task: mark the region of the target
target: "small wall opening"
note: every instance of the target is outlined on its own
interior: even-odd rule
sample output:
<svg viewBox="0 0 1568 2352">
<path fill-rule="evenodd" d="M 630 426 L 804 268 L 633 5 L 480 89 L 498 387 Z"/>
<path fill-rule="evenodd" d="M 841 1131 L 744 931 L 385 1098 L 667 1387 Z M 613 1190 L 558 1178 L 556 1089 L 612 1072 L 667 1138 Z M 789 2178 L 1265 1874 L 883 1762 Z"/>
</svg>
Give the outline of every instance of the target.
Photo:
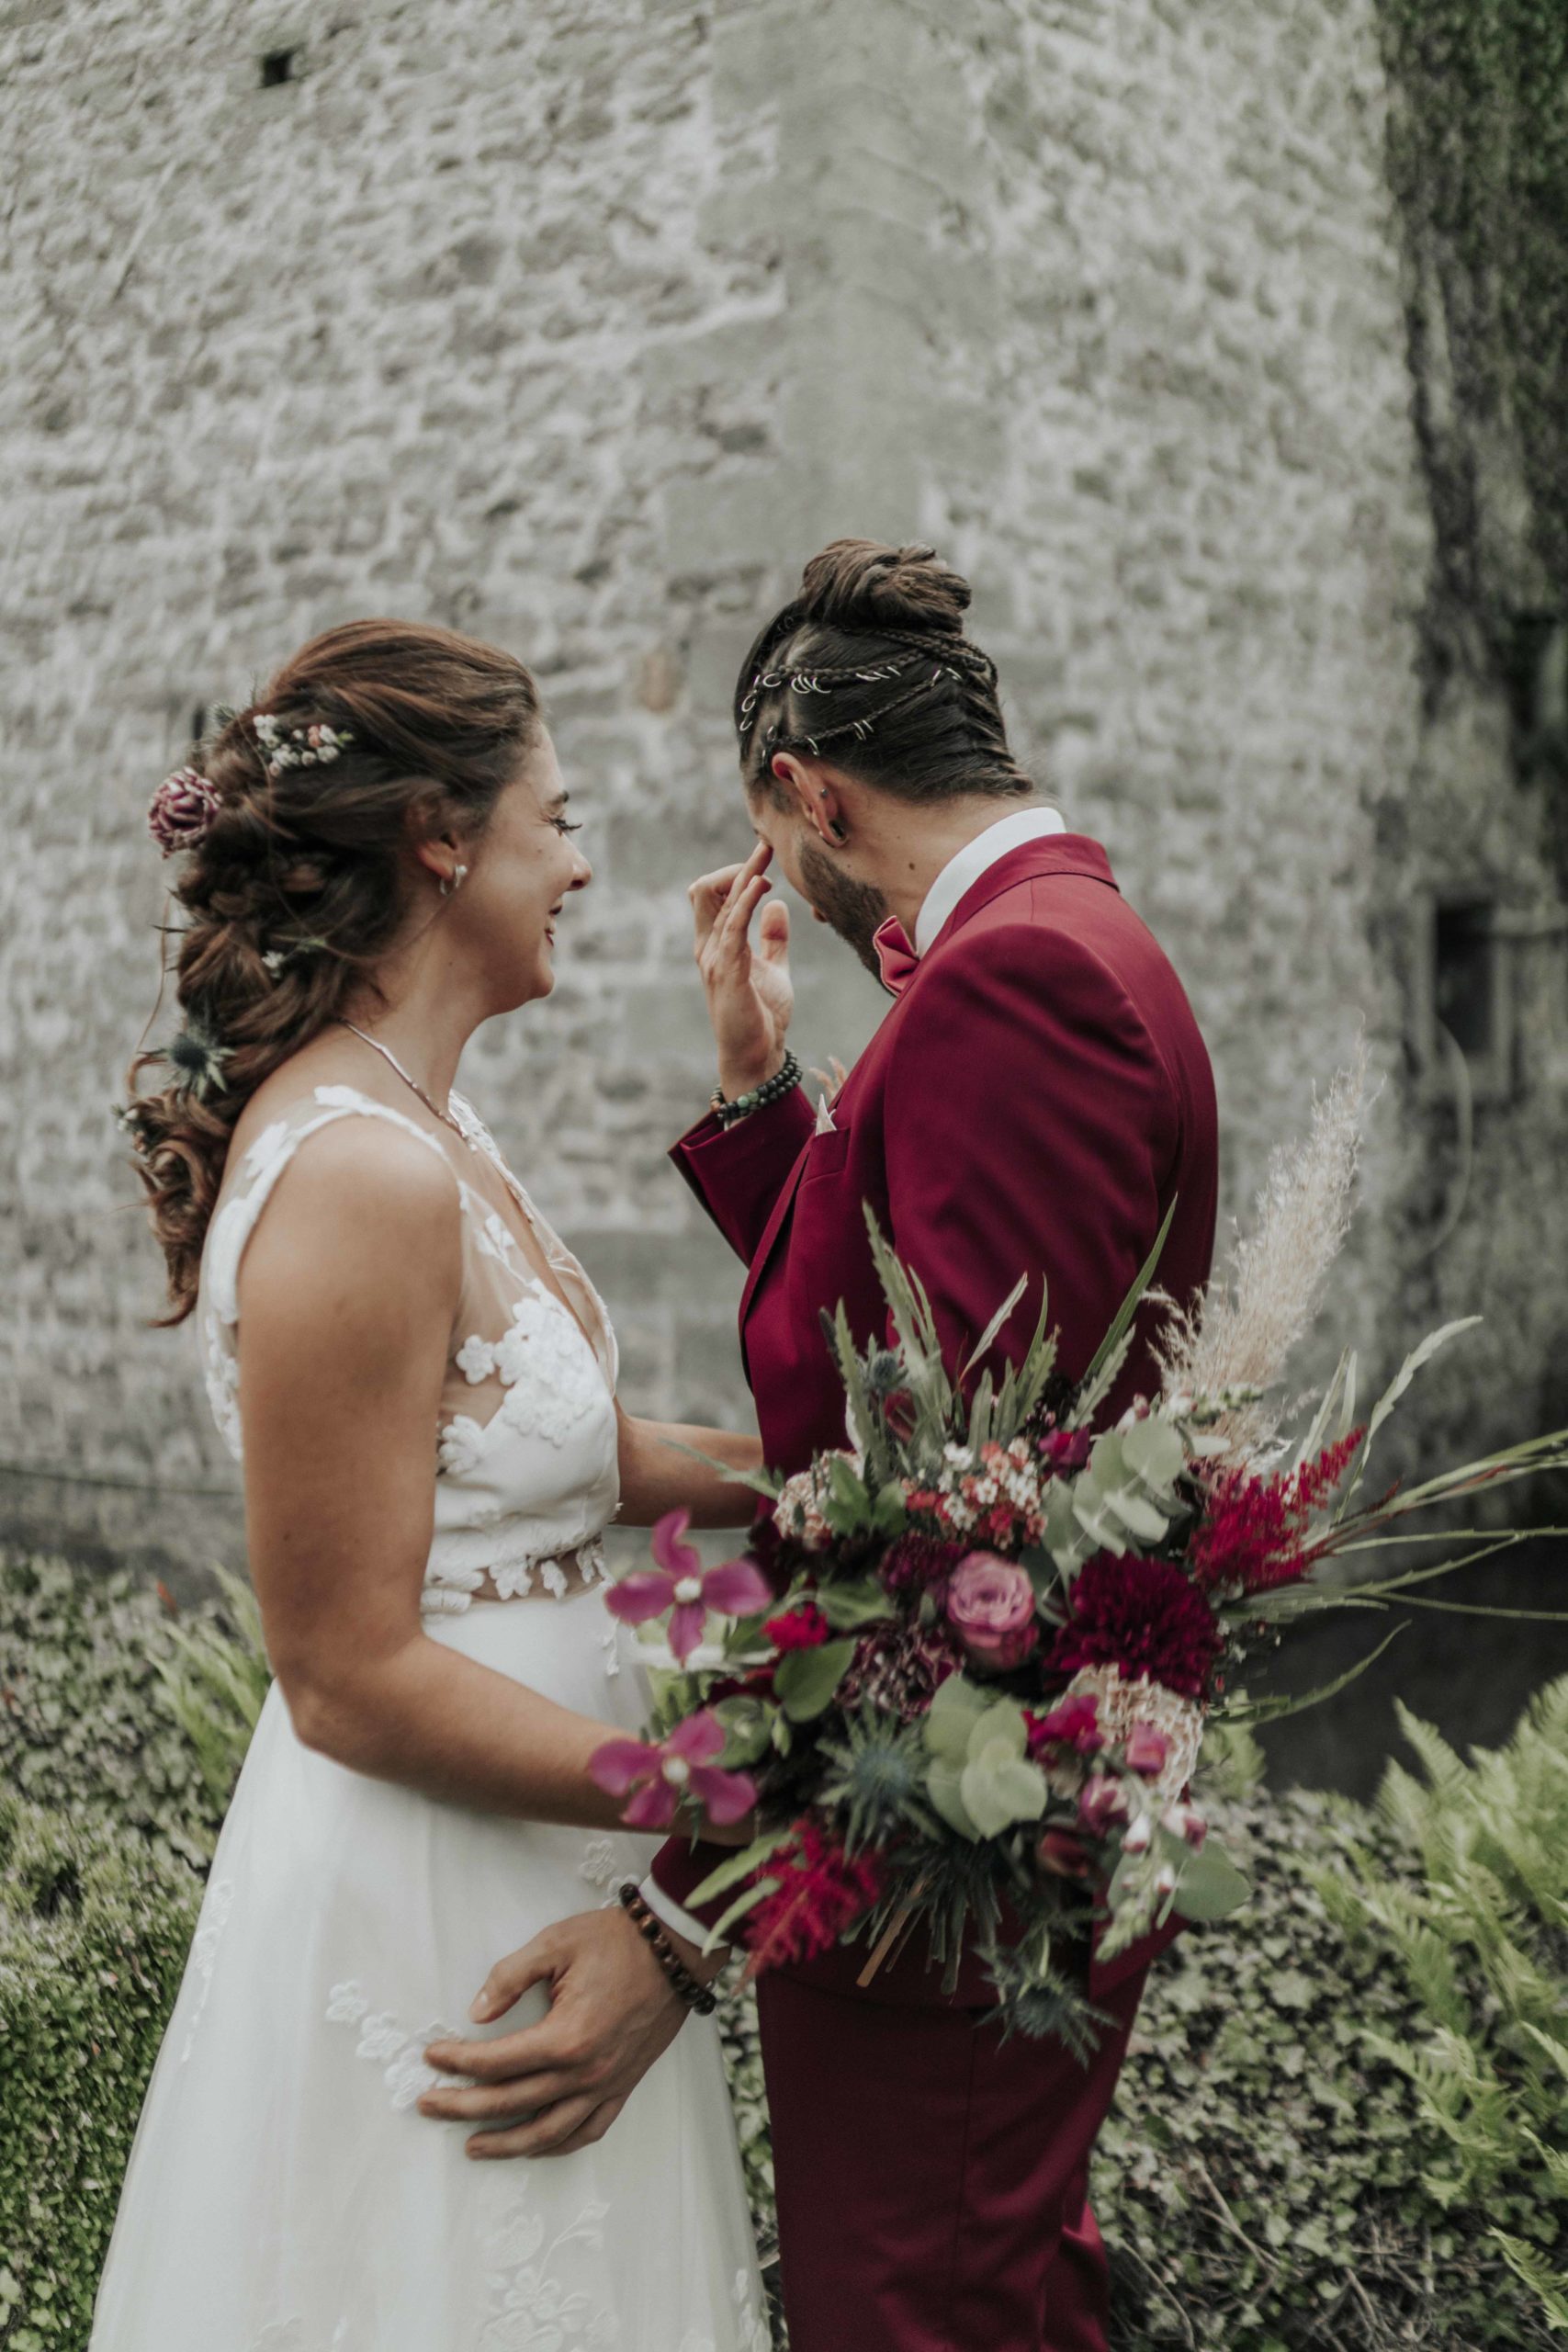
<svg viewBox="0 0 1568 2352">
<path fill-rule="evenodd" d="M 1434 950 L 1434 1007 L 1438 1017 L 1472 1064 L 1492 1059 L 1499 1048 L 1501 1025 L 1498 978 L 1499 942 L 1495 927 L 1495 909 L 1490 900 L 1477 899 L 1439 906 L 1436 910 Z"/>
<path fill-rule="evenodd" d="M 261 87 L 274 87 L 297 79 L 299 51 L 292 48 L 276 50 L 265 53 L 261 61 Z"/>
</svg>

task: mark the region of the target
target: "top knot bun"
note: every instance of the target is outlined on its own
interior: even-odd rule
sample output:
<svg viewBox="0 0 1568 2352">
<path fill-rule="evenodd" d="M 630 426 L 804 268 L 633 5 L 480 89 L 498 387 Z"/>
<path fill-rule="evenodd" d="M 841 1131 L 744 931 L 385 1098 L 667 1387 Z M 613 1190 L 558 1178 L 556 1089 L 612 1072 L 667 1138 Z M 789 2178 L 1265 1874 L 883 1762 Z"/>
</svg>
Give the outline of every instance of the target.
<svg viewBox="0 0 1568 2352">
<path fill-rule="evenodd" d="M 916 543 L 897 548 L 863 539 L 843 538 L 826 547 L 806 565 L 796 609 L 802 621 L 818 621 L 850 633 L 874 636 L 885 630 L 960 634 L 972 593 L 966 579 L 939 560 L 932 548 Z"/>
</svg>

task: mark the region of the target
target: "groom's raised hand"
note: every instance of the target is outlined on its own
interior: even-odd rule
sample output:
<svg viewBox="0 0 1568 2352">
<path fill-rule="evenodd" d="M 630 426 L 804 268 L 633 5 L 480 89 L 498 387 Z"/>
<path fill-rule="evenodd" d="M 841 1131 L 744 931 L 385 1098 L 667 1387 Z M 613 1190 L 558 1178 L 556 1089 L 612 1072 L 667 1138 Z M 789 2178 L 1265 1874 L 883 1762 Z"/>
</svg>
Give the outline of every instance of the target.
<svg viewBox="0 0 1568 2352">
<path fill-rule="evenodd" d="M 472 2086 L 443 2086 L 427 2092 L 417 2103 L 425 2116 L 476 2125 L 465 2152 L 478 2158 L 567 2154 L 604 2136 L 639 2080 L 677 2035 L 689 2012 L 627 1913 L 618 1904 L 559 1922 L 495 1965 L 472 2007 L 476 2023 L 502 2017 L 535 1983 L 547 1983 L 552 2004 L 540 2022 L 497 2039 L 432 2043 L 425 2052 L 426 2063 L 440 2073 L 472 2077 Z M 706 1979 L 723 1963 L 680 1946 L 690 1969 Z"/>
<path fill-rule="evenodd" d="M 765 871 L 773 854 L 769 844 L 761 841 L 748 860 L 699 877 L 687 891 L 694 911 L 695 955 L 717 1048 L 720 1085 L 730 1101 L 772 1077 L 783 1064 L 795 994 L 788 964 L 789 914 L 784 902 L 767 898 L 772 887 Z M 761 907 L 755 946 L 750 936 L 751 917 Z"/>
</svg>

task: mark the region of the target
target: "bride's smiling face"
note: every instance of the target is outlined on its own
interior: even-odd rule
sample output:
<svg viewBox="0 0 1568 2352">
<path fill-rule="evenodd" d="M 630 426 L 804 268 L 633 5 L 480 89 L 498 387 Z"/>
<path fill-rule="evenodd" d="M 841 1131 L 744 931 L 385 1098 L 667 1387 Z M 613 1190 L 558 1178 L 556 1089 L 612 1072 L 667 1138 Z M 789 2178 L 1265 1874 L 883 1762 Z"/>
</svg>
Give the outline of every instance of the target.
<svg viewBox="0 0 1568 2352">
<path fill-rule="evenodd" d="M 554 984 L 553 953 L 557 923 L 569 894 L 585 888 L 593 870 L 572 839 L 577 830 L 550 737 L 541 729 L 524 770 L 502 793 L 480 839 L 465 856 L 470 871 L 447 906 L 466 942 L 478 951 L 499 1010 L 513 1008 L 550 993 Z"/>
</svg>

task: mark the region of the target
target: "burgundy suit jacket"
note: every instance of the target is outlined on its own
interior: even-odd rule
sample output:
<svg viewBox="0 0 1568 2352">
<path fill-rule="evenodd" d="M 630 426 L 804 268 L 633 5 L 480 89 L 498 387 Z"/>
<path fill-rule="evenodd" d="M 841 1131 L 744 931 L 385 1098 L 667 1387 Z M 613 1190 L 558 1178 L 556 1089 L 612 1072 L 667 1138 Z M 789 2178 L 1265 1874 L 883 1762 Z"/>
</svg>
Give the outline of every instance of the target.
<svg viewBox="0 0 1568 2352">
<path fill-rule="evenodd" d="M 895 1001 L 833 1103 L 833 1129 L 816 1134 L 813 1109 L 800 1090 L 725 1131 L 710 1113 L 673 1148 L 676 1165 L 749 1270 L 740 1306 L 740 1343 L 769 1466 L 793 1474 L 818 1450 L 846 1443 L 842 1389 L 819 1322 L 842 1299 L 858 1341 L 887 1328 L 861 1205 L 869 1201 L 894 1249 L 927 1285 L 950 1370 L 956 1371 L 1021 1272 L 1031 1284 L 987 1360 L 1021 1359 L 1036 1323 L 1043 1274 L 1064 1373 L 1080 1375 L 1153 1245 L 1168 1209 L 1178 1204 L 1156 1280 L 1183 1301 L 1210 1275 L 1217 1202 L 1216 1108 L 1209 1058 L 1180 981 L 1150 933 L 1121 897 L 1102 847 L 1083 835 L 1056 834 L 1007 852 L 969 888 Z M 655 1857 L 656 1883 L 682 1903 L 723 1851 L 673 1838 Z M 915 1939 L 872 1983 L 871 1997 L 920 2002 L 942 1997 Z M 1156 1381 L 1146 1307 L 1107 1416 Z M 1177 1920 L 1089 1973 L 1091 1998 L 1146 1962 L 1176 1930 Z M 864 1964 L 863 1946 L 845 1947 L 797 1973 L 848 1990 Z M 967 1962 L 957 1998 L 988 1999 L 977 1962 Z"/>
</svg>

